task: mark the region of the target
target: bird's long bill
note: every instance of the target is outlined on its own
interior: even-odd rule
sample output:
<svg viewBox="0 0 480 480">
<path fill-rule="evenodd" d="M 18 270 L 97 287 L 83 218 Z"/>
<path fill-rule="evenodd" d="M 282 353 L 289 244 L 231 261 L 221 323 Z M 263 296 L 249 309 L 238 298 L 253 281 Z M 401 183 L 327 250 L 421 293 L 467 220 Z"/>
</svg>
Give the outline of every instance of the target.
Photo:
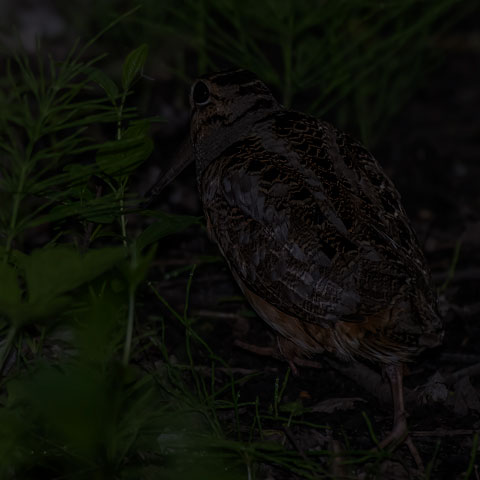
<svg viewBox="0 0 480 480">
<path fill-rule="evenodd" d="M 147 200 L 151 200 L 159 195 L 164 189 L 167 186 L 191 163 L 193 162 L 194 158 L 193 149 L 191 143 L 190 137 L 188 134 L 174 156 L 173 162 L 169 169 L 165 171 L 158 182 L 151 188 L 147 194 Z"/>
</svg>

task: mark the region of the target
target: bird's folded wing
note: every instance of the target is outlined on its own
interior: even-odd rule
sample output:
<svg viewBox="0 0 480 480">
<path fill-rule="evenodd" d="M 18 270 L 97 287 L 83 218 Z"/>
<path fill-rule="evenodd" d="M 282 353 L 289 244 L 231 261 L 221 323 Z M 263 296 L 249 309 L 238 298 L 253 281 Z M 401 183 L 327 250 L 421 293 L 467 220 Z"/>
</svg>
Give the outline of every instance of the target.
<svg viewBox="0 0 480 480">
<path fill-rule="evenodd" d="M 289 120 L 281 119 L 271 127 L 274 140 L 270 143 L 268 133 L 250 136 L 233 145 L 208 167 L 202 178 L 203 201 L 210 232 L 219 245 L 230 266 L 249 289 L 286 313 L 316 323 L 333 322 L 337 320 L 361 321 L 364 317 L 387 307 L 406 282 L 421 280 L 423 265 L 409 264 L 407 248 L 417 248 L 415 238 L 400 204 L 398 193 L 368 151 L 327 124 L 301 115 L 301 131 L 297 125 L 281 125 L 292 119 L 291 111 Z M 288 133 L 282 138 L 280 126 Z M 386 202 L 393 204 L 386 209 Z M 305 134 L 309 140 L 305 146 Z"/>
</svg>

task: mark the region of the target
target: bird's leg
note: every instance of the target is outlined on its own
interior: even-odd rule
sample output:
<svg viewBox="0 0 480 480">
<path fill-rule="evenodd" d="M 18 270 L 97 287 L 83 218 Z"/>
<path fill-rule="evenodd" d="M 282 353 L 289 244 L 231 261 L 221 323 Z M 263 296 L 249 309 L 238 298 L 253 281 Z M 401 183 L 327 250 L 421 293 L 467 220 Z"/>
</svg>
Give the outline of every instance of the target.
<svg viewBox="0 0 480 480">
<path fill-rule="evenodd" d="M 393 443 L 401 443 L 408 434 L 408 431 L 406 419 L 406 413 L 404 405 L 403 390 L 403 367 L 400 365 L 389 365 L 384 368 L 384 370 L 390 382 L 393 404 L 393 414 L 394 418 L 392 432 L 379 443 L 380 448 L 384 448 Z"/>
<path fill-rule="evenodd" d="M 277 346 L 280 353 L 283 357 L 288 363 L 291 370 L 294 376 L 299 376 L 298 370 L 296 366 L 296 362 L 298 354 L 298 347 L 294 343 L 287 339 L 281 336 L 277 336 Z"/>
<path fill-rule="evenodd" d="M 400 444 L 403 440 L 406 444 L 419 469 L 423 470 L 423 463 L 417 449 L 412 440 L 408 435 L 408 428 L 406 418 L 406 413 L 404 404 L 403 385 L 403 365 L 387 365 L 384 369 L 391 386 L 394 414 L 394 422 L 392 430 L 389 435 L 380 442 L 379 448 L 384 448 L 391 444 Z"/>
</svg>

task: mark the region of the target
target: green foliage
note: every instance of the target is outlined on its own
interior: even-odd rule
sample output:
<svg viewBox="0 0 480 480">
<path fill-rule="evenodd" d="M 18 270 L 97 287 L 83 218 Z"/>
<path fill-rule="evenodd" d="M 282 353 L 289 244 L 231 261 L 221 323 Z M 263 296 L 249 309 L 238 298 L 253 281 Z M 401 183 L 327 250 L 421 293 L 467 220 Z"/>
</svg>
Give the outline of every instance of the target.
<svg viewBox="0 0 480 480">
<path fill-rule="evenodd" d="M 75 59 L 69 58 L 59 65 L 50 58 L 48 75 L 44 72 L 43 59 L 39 56 L 37 62 L 38 80 L 27 56 L 14 56 L 14 63 L 7 61 L 9 85 L 5 86 L 0 97 L 1 125 L 0 148 L 2 156 L 0 183 L 0 190 L 5 201 L 0 204 L 0 232 L 6 239 L 6 255 L 10 252 L 13 244 L 26 229 L 38 225 L 39 218 L 43 215 L 41 222 L 63 219 L 81 212 L 83 208 L 71 208 L 71 204 L 86 194 L 81 189 L 97 171 L 95 165 L 87 161 L 77 166 L 75 162 L 80 157 L 99 148 L 86 132 L 92 124 L 112 122 L 116 120 L 115 112 L 105 105 L 104 99 L 79 99 L 81 93 L 89 89 L 89 79 L 85 72 L 86 65 Z M 90 212 L 93 203 L 98 211 L 114 211 L 110 197 L 106 196 L 101 201 L 89 202 Z M 64 206 L 62 210 L 52 211 L 58 205 Z"/>
<path fill-rule="evenodd" d="M 53 478 L 59 476 L 78 478 L 147 478 L 154 472 L 162 478 L 173 478 L 185 472 L 188 478 L 199 479 L 210 470 L 213 475 L 208 478 L 241 478 L 234 475 L 221 476 L 228 465 L 214 454 L 215 442 L 200 416 L 188 413 L 186 404 L 182 404 L 166 391 L 166 382 L 158 383 L 155 378 L 132 367 L 124 368 L 114 359 L 120 347 L 118 328 L 121 324 L 119 308 L 109 293 L 91 299 L 90 306 L 76 314 L 76 326 L 73 330 L 73 341 L 78 353 L 60 364 L 41 362 L 7 383 L 8 402 L 0 411 L 2 426 L 0 433 L 0 478 Z"/>
<path fill-rule="evenodd" d="M 133 82 L 137 76 L 143 68 L 147 58 L 148 52 L 148 47 L 145 43 L 130 53 L 127 57 L 124 63 L 122 71 L 122 86 L 125 92 L 131 87 Z"/>
<path fill-rule="evenodd" d="M 127 231 L 126 208 L 137 205 L 128 194 L 130 175 L 151 155 L 150 120 L 138 118 L 136 110 L 128 105 L 129 96 L 146 60 L 147 48 L 143 45 L 129 54 L 123 64 L 121 88 L 97 66 L 102 56 L 83 62 L 85 49 L 74 48 L 64 61 L 46 60 L 39 51 L 34 65 L 26 54 L 14 54 L 7 62 L 7 81 L 0 82 L 0 309 L 0 328 L 4 334 L 0 346 L 0 372 L 7 374 L 3 380 L 0 411 L 0 478 L 159 478 L 176 478 L 184 474 L 192 478 L 240 478 L 235 472 L 225 475 L 226 463 L 218 458 L 209 427 L 201 422 L 193 426 L 184 422 L 186 405 L 168 392 L 173 387 L 131 366 L 130 361 L 135 344 L 134 331 L 136 295 L 149 270 L 158 240 L 198 222 L 198 218 L 144 212 L 157 219 L 136 239 Z M 170 430 L 187 432 L 177 448 L 164 444 Z M 114 140 L 105 136 L 102 126 L 115 128 Z M 34 230 L 49 232 L 37 241 Z M 50 355 L 50 347 L 61 352 L 59 357 Z M 109 247 L 98 240 L 111 238 Z M 40 332 L 41 340 L 32 337 L 32 332 Z M 23 344 L 30 354 L 20 354 Z"/>
<path fill-rule="evenodd" d="M 158 221 L 149 225 L 138 237 L 136 241 L 136 247 L 140 250 L 168 235 L 182 231 L 186 228 L 194 224 L 198 224 L 200 220 L 199 218 L 185 215 L 182 216 L 169 214 L 159 211 L 143 211 L 142 214 L 148 216 L 156 218 Z"/>
<path fill-rule="evenodd" d="M 82 255 L 76 249 L 67 246 L 59 246 L 36 250 L 29 255 L 20 255 L 13 266 L 4 263 L 0 269 L 0 284 L 7 285 L 0 298 L 0 312 L 6 316 L 15 328 L 19 328 L 28 320 L 36 320 L 52 316 L 60 309 L 71 302 L 71 298 L 68 294 L 82 285 L 89 282 L 114 266 L 125 256 L 125 251 L 121 247 L 92 250 Z M 23 293 L 20 284 L 25 286 Z"/>
<path fill-rule="evenodd" d="M 149 136 L 149 129 L 150 125 L 148 121 L 142 120 L 127 128 L 122 134 L 120 139 L 104 143 L 99 149 L 96 157 L 96 161 L 99 168 L 107 177 L 116 179 L 118 180 L 131 173 L 143 163 L 150 155 L 153 149 L 153 143 Z"/>
<path fill-rule="evenodd" d="M 438 61 L 435 45 L 436 39 L 459 19 L 478 8 L 478 2 L 455 0 L 392 0 L 380 2 L 361 0 L 320 1 L 314 0 L 269 0 L 261 2 L 254 0 L 139 0 L 141 7 L 125 30 L 112 32 L 111 42 L 144 42 L 155 46 L 155 63 L 174 72 L 184 83 L 176 92 L 181 96 L 194 77 L 206 72 L 233 67 L 244 67 L 254 72 L 276 91 L 279 100 L 288 107 L 330 118 L 336 125 L 354 132 L 369 146 L 377 142 L 394 116 L 418 87 L 426 82 L 425 75 Z M 109 21 L 112 10 L 121 8 L 121 0 L 96 0 L 90 2 L 92 24 L 101 25 Z M 58 6 L 72 25 L 86 21 L 75 14 L 76 9 L 57 1 Z M 82 9 L 84 0 L 70 0 Z M 83 23 L 79 27 L 84 31 L 87 26 Z"/>
<path fill-rule="evenodd" d="M 176 70 L 183 78 L 228 67 L 243 67 L 253 71 L 278 93 L 279 99 L 288 107 L 310 112 L 315 115 L 334 117 L 336 124 L 357 131 L 365 143 L 374 143 L 390 120 L 422 81 L 425 73 L 436 60 L 431 47 L 435 37 L 456 20 L 473 8 L 473 3 L 448 0 L 419 2 L 415 0 L 396 0 L 385 2 L 374 2 L 362 0 L 348 0 L 321 2 L 313 0 L 283 1 L 190 0 L 157 2 L 153 0 L 142 0 L 142 10 L 136 18 L 145 37 L 157 44 L 176 38 L 179 46 L 174 56 L 166 53 L 167 65 Z M 191 51 L 195 52 L 196 64 L 192 70 Z"/>
<path fill-rule="evenodd" d="M 182 368 L 171 364 L 163 342 L 160 347 L 168 375 L 151 375 L 131 365 L 139 344 L 134 332 L 137 301 L 160 239 L 200 222 L 198 218 L 147 211 L 138 212 L 155 220 L 135 238 L 127 229 L 126 213 L 129 205 L 136 206 L 128 193 L 130 176 L 148 157 L 154 147 L 149 133 L 150 121 L 138 118 L 135 108 L 127 106 L 130 92 L 147 58 L 145 45 L 129 54 L 123 65 L 121 87 L 96 66 L 102 57 L 84 63 L 74 49 L 62 63 L 49 59 L 49 74 L 42 73 L 44 59 L 39 50 L 35 66 L 26 55 L 16 55 L 8 61 L 8 82 L 1 82 L 2 121 L 0 177 L 0 242 L 0 326 L 3 336 L 0 346 L 1 397 L 0 410 L 0 478 L 178 478 L 236 480 L 244 477 L 246 455 L 249 470 L 262 449 L 270 453 L 273 448 L 229 440 L 217 417 L 216 408 L 232 408 L 221 398 L 225 391 L 206 393 L 205 384 L 194 369 L 192 337 L 209 351 L 212 360 L 224 364 L 194 332 L 186 307 L 181 322 L 189 327 L 186 342 L 195 387 L 185 380 Z M 117 131 L 114 140 L 103 134 L 103 124 Z M 35 231 L 49 232 L 36 241 Z M 231 377 L 235 399 L 236 380 Z"/>
<path fill-rule="evenodd" d="M 81 59 L 85 52 L 75 45 L 64 61 L 56 62 L 50 57 L 46 63 L 39 50 L 34 67 L 26 54 L 16 54 L 6 60 L 7 82 L 2 82 L 0 93 L 0 156 L 0 196 L 4 201 L 0 203 L 0 237 L 5 243 L 0 248 L 0 281 L 6 285 L 0 296 L 0 311 L 10 329 L 0 349 L 0 370 L 20 329 L 26 322 L 56 317 L 72 303 L 71 293 L 113 267 L 127 254 L 126 222 L 125 217 L 126 191 L 130 173 L 151 154 L 153 146 L 148 133 L 149 121 L 136 119 L 135 109 L 125 105 L 129 90 L 145 60 L 147 50 L 143 46 L 131 53 L 124 66 L 125 87 L 118 98 L 114 81 L 93 67 L 103 56 L 86 62 Z M 56 237 L 47 241 L 53 245 L 63 236 L 86 246 L 102 234 L 112 234 L 113 221 L 119 219 L 124 248 L 106 248 L 90 251 L 82 255 L 72 247 L 62 246 L 38 249 L 29 254 L 25 249 L 24 240 L 33 229 L 43 225 L 60 230 Z M 115 124 L 117 133 L 115 141 L 94 141 L 92 133 L 104 124 Z M 108 87 L 107 97 L 98 95 L 92 81 L 95 77 Z M 76 232 L 61 231 L 65 219 L 77 220 Z M 103 195 L 97 181 L 103 181 L 112 191 Z M 102 231 L 106 224 L 111 231 Z M 83 238 L 79 233 L 84 228 Z"/>
</svg>

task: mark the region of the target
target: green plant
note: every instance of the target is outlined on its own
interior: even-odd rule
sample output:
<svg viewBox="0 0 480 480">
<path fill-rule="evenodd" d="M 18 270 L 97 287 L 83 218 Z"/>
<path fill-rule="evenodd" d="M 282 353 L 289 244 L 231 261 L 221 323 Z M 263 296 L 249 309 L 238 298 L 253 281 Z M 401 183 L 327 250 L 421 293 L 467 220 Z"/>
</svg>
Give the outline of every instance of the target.
<svg viewBox="0 0 480 480">
<path fill-rule="evenodd" d="M 46 68 L 42 54 L 38 54 L 35 69 L 26 55 L 15 54 L 13 60 L 7 59 L 7 82 L 0 94 L 1 127 L 0 148 L 2 159 L 0 166 L 0 189 L 2 200 L 0 207 L 0 238 L 5 240 L 0 249 L 3 283 L 9 286 L 3 292 L 0 310 L 10 322 L 9 332 L 0 352 L 0 369 L 19 328 L 31 320 L 52 315 L 65 305 L 63 294 L 91 280 L 118 262 L 118 252 L 112 257 L 104 251 L 90 253 L 82 257 L 72 251 L 58 248 L 34 252 L 28 256 L 28 249 L 55 244 L 73 232 L 59 228 L 59 233 L 45 242 L 35 242 L 27 247 L 23 243 L 27 231 L 31 234 L 33 228 L 51 228 L 72 217 L 79 219 L 84 228 L 84 248 L 100 233 L 104 225 L 112 223 L 117 216 L 121 220 L 123 240 L 126 247 L 125 229 L 124 198 L 129 169 L 146 159 L 151 151 L 151 142 L 146 135 L 144 123 L 133 123 L 134 109 L 124 109 L 125 99 L 131 85 L 141 66 L 133 54 L 127 58 L 124 68 L 123 92 L 118 106 L 113 80 L 108 84 L 94 66 L 101 57 L 85 62 L 81 60 L 85 47 L 77 51 L 75 46 L 64 61 L 57 63 L 50 57 Z M 99 142 L 92 139 L 92 128 L 117 121 L 117 139 L 113 142 Z M 96 195 L 92 179 L 96 176 L 110 186 L 112 194 Z M 89 95 L 94 80 L 105 88 L 108 96 Z M 17 275 L 26 285 L 25 292 L 18 283 Z M 126 128 L 121 123 L 129 119 L 133 125 Z M 72 239 L 80 244 L 77 236 Z"/>
<path fill-rule="evenodd" d="M 167 476 L 177 467 L 165 465 L 165 458 L 176 464 L 175 457 L 163 453 L 157 438 L 165 428 L 174 428 L 179 410 L 161 385 L 130 365 L 137 289 L 147 273 L 155 249 L 146 248 L 162 237 L 199 221 L 193 217 L 178 217 L 155 212 L 142 213 L 161 219 L 161 224 L 151 224 L 137 239 L 127 232 L 126 212 L 137 204 L 127 193 L 130 173 L 150 155 L 152 146 L 148 130 L 151 119 L 140 120 L 134 108 L 127 106 L 127 99 L 146 59 L 147 47 L 142 46 L 132 52 L 123 63 L 121 89 L 96 66 L 103 56 L 84 62 L 85 50 L 95 39 L 79 50 L 76 45 L 63 62 L 46 61 L 39 49 L 35 66 L 25 54 L 16 54 L 7 61 L 7 76 L 0 90 L 0 197 L 0 327 L 4 336 L 0 345 L 0 372 L 8 374 L 2 380 L 0 451 L 0 478 L 24 478 L 67 475 L 76 478 L 128 478 L 137 469 L 153 474 L 157 467 Z M 116 137 L 110 141 L 101 127 L 115 126 Z M 37 240 L 35 231 L 46 233 Z M 153 457 L 145 461 L 142 451 Z"/>
<path fill-rule="evenodd" d="M 379 139 L 383 129 L 423 80 L 425 74 L 436 60 L 432 47 L 435 37 L 472 9 L 475 5 L 455 0 L 418 2 L 411 0 L 372 2 L 362 0 L 329 2 L 309 1 L 279 1 L 191 0 L 159 2 L 143 0 L 141 14 L 135 18 L 145 38 L 159 38 L 158 42 L 175 40 L 177 47 L 172 54 L 165 52 L 166 66 L 175 70 L 180 77 L 186 79 L 191 76 L 233 66 L 250 69 L 277 91 L 280 101 L 287 107 L 310 112 L 315 115 L 333 117 L 336 124 L 354 131 L 368 144 L 372 144 Z M 192 50 L 196 62 L 192 65 Z"/>
</svg>

